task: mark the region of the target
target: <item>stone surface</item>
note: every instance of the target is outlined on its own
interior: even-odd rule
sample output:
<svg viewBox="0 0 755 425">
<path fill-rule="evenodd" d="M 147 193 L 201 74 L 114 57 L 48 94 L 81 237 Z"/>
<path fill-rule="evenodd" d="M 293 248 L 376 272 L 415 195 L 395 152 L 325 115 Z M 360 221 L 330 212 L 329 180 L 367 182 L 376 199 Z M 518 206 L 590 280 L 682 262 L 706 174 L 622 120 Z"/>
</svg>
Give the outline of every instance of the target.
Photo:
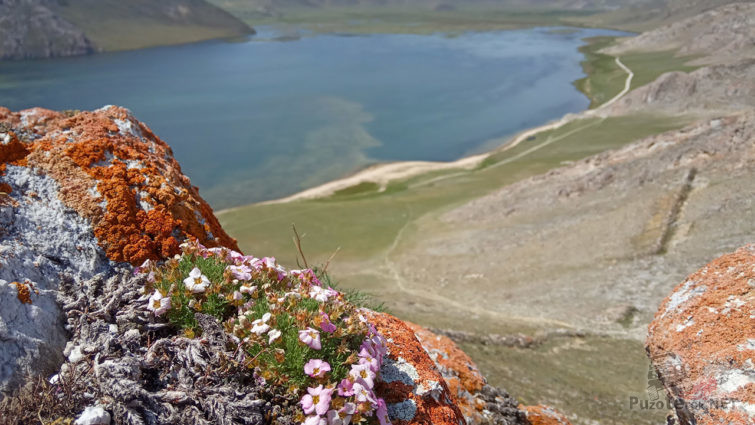
<svg viewBox="0 0 755 425">
<path fill-rule="evenodd" d="M 61 367 L 56 381 L 64 388 L 79 395 L 76 405 L 66 407 L 75 415 L 95 403 L 119 424 L 137 425 L 148 424 L 261 424 L 272 415 L 274 394 L 261 395 L 264 390 L 243 365 L 243 352 L 227 351 L 231 345 L 219 322 L 211 316 L 199 314 L 196 319 L 203 330 L 202 337 L 192 339 L 176 335 L 174 330 L 147 310 L 148 296 L 143 294 L 144 277 L 134 276 L 130 266 L 118 265 L 112 273 L 103 273 L 82 281 L 64 280 L 59 291 L 59 299 L 73 335 L 64 352 L 68 359 Z M 280 424 L 291 424 L 291 418 L 278 417 Z"/>
<path fill-rule="evenodd" d="M 123 108 L 107 107 L 97 111 L 66 114 L 37 108 L 16 113 L 0 107 L 0 306 L 0 392 L 8 389 L 34 365 L 34 370 L 43 373 L 56 367 L 62 359 L 60 354 L 67 338 L 55 299 L 59 282 L 64 277 L 78 281 L 111 271 L 114 264 L 124 262 L 136 265 L 147 259 L 162 259 L 176 254 L 180 243 L 187 238 L 197 238 L 207 246 L 226 246 L 236 249 L 236 243 L 220 227 L 210 208 L 182 173 L 169 147 Z"/>
<path fill-rule="evenodd" d="M 649 328 L 646 348 L 659 377 L 674 405 L 680 425 L 749 424 L 755 423 L 755 304 L 755 246 L 749 245 L 732 253 L 720 257 L 690 276 L 675 288 L 662 304 Z"/>
<path fill-rule="evenodd" d="M 409 326 L 399 319 L 384 313 L 367 312 L 367 318 L 387 340 L 388 353 L 383 366 L 380 379 L 376 385 L 376 394 L 386 400 L 390 421 L 396 425 L 458 425 L 465 424 L 464 416 L 455 403 L 443 377 L 428 354 L 424 349 Z"/>
<path fill-rule="evenodd" d="M 406 322 L 438 368 L 444 379 L 451 393 L 454 400 L 462 412 L 468 425 L 481 424 L 527 424 L 524 412 L 517 408 L 517 401 L 502 390 L 489 386 L 474 361 L 455 344 L 449 337 L 436 334 L 418 325 Z"/>
<path fill-rule="evenodd" d="M 534 406 L 523 406 L 522 408 L 525 413 L 527 421 L 532 425 L 570 425 L 569 420 L 562 414 L 549 406 L 539 405 Z"/>
<path fill-rule="evenodd" d="M 45 58 L 59 56 L 81 55 L 95 52 L 95 46 L 85 35 L 82 30 L 60 16 L 53 10 L 57 3 L 53 0 L 5 0 L 0 3 L 0 59 Z"/>
</svg>

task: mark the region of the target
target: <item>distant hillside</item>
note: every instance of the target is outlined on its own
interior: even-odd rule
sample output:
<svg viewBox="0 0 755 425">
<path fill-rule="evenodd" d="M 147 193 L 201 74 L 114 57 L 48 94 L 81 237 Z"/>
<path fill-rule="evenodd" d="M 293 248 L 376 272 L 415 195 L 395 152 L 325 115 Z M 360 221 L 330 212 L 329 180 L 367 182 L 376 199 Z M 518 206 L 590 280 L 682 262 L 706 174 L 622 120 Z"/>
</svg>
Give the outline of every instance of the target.
<svg viewBox="0 0 755 425">
<path fill-rule="evenodd" d="M 328 11 L 339 11 L 338 19 L 343 18 L 344 10 L 358 12 L 353 18 L 364 18 L 389 19 L 393 17 L 419 19 L 437 19 L 441 15 L 446 21 L 456 18 L 470 18 L 460 13 L 469 11 L 508 12 L 510 16 L 524 22 L 529 19 L 531 25 L 548 25 L 565 24 L 619 28 L 642 31 L 692 16 L 723 5 L 735 2 L 735 0 L 412 0 L 207 0 L 247 21 L 264 18 L 292 18 L 311 17 L 318 21 L 326 19 Z M 483 14 L 479 19 L 511 23 L 494 14 Z M 522 15 L 533 15 L 523 19 Z M 385 11 L 392 11 L 386 16 Z"/>
<path fill-rule="evenodd" d="M 0 59 L 63 56 L 86 54 L 95 50 L 93 43 L 84 35 L 83 31 L 51 10 L 55 2 L 48 0 L 0 0 Z"/>
<path fill-rule="evenodd" d="M 253 32 L 251 28 L 228 13 L 202 0 L 162 0 L 158 2 L 147 0 L 0 0 L 0 59 L 37 58 L 85 54 L 101 50 L 124 50 L 160 45 L 185 43 L 215 38 L 236 36 Z"/>
</svg>

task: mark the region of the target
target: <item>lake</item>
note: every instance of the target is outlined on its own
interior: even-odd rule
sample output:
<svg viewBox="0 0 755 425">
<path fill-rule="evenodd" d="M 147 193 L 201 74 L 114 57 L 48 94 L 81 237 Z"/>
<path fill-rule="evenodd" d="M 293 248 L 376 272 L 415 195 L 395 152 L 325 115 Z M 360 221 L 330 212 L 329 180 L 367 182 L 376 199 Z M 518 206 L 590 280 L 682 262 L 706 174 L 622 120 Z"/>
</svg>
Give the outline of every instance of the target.
<svg viewBox="0 0 755 425">
<path fill-rule="evenodd" d="M 502 137 L 588 107 L 589 101 L 571 83 L 583 76 L 578 49 L 585 37 L 624 34 L 592 28 L 558 32 L 549 27 L 523 30 L 445 35 L 315 35 L 292 41 L 275 41 L 272 29 L 238 42 L 217 41 L 74 58 L 0 63 L 0 105 L 16 110 L 37 106 L 53 109 L 96 109 L 109 103 L 127 107 L 173 148 L 183 170 L 215 209 L 282 197 L 342 176 L 376 162 L 404 160 L 451 160 L 494 147 Z"/>
</svg>

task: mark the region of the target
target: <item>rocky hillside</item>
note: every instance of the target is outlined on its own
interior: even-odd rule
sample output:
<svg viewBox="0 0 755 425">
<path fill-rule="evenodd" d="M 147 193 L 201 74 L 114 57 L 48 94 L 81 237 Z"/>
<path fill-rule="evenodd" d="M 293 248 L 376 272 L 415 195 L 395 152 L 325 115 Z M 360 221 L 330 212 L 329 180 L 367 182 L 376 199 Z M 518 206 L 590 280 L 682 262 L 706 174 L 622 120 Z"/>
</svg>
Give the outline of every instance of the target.
<svg viewBox="0 0 755 425">
<path fill-rule="evenodd" d="M 755 2 L 740 2 L 713 9 L 669 25 L 660 27 L 625 40 L 616 46 L 606 50 L 608 54 L 619 55 L 633 51 L 661 51 L 674 50 L 679 56 L 691 56 L 696 55 L 706 57 L 695 63 L 708 64 L 728 64 L 735 63 L 744 58 L 755 56 Z"/>
<path fill-rule="evenodd" d="M 83 55 L 95 51 L 95 46 L 86 36 L 82 30 L 53 11 L 54 0 L 5 0 L 0 3 L 0 59 L 19 59 L 41 57 Z"/>
<path fill-rule="evenodd" d="M 72 423 L 81 424 L 307 424 L 380 423 L 435 425 L 482 424 L 569 424 L 563 416 L 546 406 L 521 406 L 506 392 L 488 385 L 472 360 L 451 341 L 389 315 L 358 307 L 311 269 L 287 270 L 271 259 L 242 255 L 173 158 L 170 148 L 125 109 L 110 106 L 96 111 L 67 114 L 41 109 L 14 112 L 0 108 L 0 388 L 0 424 Z"/>
<path fill-rule="evenodd" d="M 130 49 L 166 44 L 186 43 L 213 38 L 238 36 L 252 32 L 249 27 L 222 10 L 201 0 L 174 0 L 155 2 L 144 0 L 115 1 L 73 0 L 4 0 L 0 5 L 0 59 L 41 58 L 87 54 L 95 51 Z"/>
</svg>

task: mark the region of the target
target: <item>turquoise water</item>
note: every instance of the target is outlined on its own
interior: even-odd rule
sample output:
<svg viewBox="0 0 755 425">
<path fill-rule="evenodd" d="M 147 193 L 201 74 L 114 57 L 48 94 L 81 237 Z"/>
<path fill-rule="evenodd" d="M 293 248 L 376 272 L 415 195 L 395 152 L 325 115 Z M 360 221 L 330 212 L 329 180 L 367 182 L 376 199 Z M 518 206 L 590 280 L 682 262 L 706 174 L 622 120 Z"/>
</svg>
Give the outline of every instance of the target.
<svg viewBox="0 0 755 425">
<path fill-rule="evenodd" d="M 320 35 L 287 42 L 266 41 L 265 34 L 235 43 L 220 41 L 65 59 L 0 63 L 0 105 L 16 110 L 34 106 L 56 109 L 95 109 L 110 103 L 127 107 L 171 146 L 184 171 L 215 209 L 285 196 L 344 175 L 375 162 L 402 160 L 451 160 L 492 147 L 490 141 L 588 107 L 589 101 L 572 86 L 573 81 L 584 76 L 579 63 L 583 58 L 577 51 L 584 37 L 617 34 L 611 31 L 584 29 L 564 33 L 540 28 L 526 30 L 470 33 L 454 37 L 439 35 Z"/>
</svg>

